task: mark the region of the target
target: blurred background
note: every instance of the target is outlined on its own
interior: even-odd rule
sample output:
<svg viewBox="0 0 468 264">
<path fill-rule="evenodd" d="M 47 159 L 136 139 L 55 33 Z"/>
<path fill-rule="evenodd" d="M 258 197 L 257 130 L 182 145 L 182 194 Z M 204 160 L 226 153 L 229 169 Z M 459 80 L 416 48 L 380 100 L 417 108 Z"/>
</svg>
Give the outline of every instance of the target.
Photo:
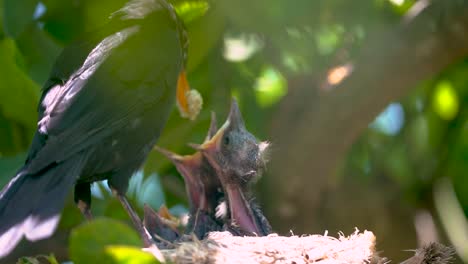
<svg viewBox="0 0 468 264">
<path fill-rule="evenodd" d="M 432 240 L 455 246 L 459 263 L 468 262 L 468 2 L 461 0 L 372 0 L 360 1 L 338 0 L 317 1 L 305 0 L 209 0 L 205 1 L 173 0 L 173 4 L 186 23 L 191 43 L 189 52 L 188 75 L 192 87 L 200 91 L 204 98 L 204 107 L 198 119 L 192 122 L 181 118 L 175 110 L 157 145 L 182 154 L 194 152 L 185 144 L 202 142 L 209 125 L 210 111 L 216 111 L 219 122 L 225 119 L 232 95 L 238 98 L 248 129 L 260 139 L 271 141 L 272 149 L 268 170 L 255 187 L 255 193 L 274 229 L 281 234 L 336 234 L 341 231 L 348 235 L 357 229 L 373 231 L 377 238 L 377 248 L 382 255 L 397 261 L 410 257 L 413 253 L 403 250 L 414 249 Z M 0 0 L 0 186 L 4 186 L 23 162 L 37 123 L 36 108 L 42 86 L 56 57 L 64 46 L 77 37 L 102 25 L 110 14 L 124 4 L 126 0 Z M 156 209 L 165 203 L 176 216 L 187 212 L 187 200 L 182 179 L 173 166 L 160 154 L 153 152 L 144 167 L 131 181 L 129 196 L 141 212 L 144 202 Z M 36 243 L 23 242 L 11 258 L 54 253 L 59 261 L 69 260 L 69 232 L 85 221 L 72 201 L 71 193 L 57 233 L 50 239 Z M 130 222 L 118 201 L 108 193 L 105 184 L 94 184 L 93 214 Z"/>
</svg>

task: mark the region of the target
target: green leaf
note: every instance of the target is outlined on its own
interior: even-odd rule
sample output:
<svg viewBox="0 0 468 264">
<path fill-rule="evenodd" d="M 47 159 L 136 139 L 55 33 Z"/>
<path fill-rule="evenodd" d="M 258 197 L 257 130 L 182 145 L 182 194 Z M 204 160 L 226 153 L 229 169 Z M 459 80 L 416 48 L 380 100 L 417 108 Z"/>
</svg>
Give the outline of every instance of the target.
<svg viewBox="0 0 468 264">
<path fill-rule="evenodd" d="M 17 45 L 23 56 L 25 64 L 25 67 L 29 76 L 38 84 L 42 84 L 47 80 L 53 64 L 56 58 L 62 49 L 62 47 L 55 42 L 49 33 L 34 26 L 30 26 L 21 34 L 17 37 L 16 41 Z"/>
<path fill-rule="evenodd" d="M 20 257 L 22 258 L 18 259 L 17 264 L 40 264 L 40 262 L 37 258 L 31 257 Z"/>
<path fill-rule="evenodd" d="M 46 260 L 47 258 L 47 262 L 48 260 L 50 264 L 59 264 L 54 254 L 51 254 L 47 256 L 43 256 Z"/>
<path fill-rule="evenodd" d="M 121 246 L 107 246 L 106 249 L 107 254 L 113 258 L 116 262 L 114 263 L 125 264 L 154 264 L 159 263 L 154 256 L 149 253 L 143 251 L 139 248 L 135 247 Z"/>
<path fill-rule="evenodd" d="M 175 8 L 176 12 L 180 18 L 184 21 L 185 24 L 188 24 L 194 20 L 199 18 L 205 15 L 209 8 L 209 4 L 207 2 L 203 1 L 192 1 L 188 2 L 183 2 L 176 5 Z"/>
<path fill-rule="evenodd" d="M 222 40 L 222 36 L 226 23 L 226 19 L 220 11 L 219 9 L 213 8 L 204 16 L 200 19 L 194 21 L 187 26 L 188 33 L 190 41 L 189 50 L 189 55 L 187 68 L 189 73 L 192 71 L 204 60 L 208 53 L 214 49 L 216 44 Z"/>
<path fill-rule="evenodd" d="M 269 107 L 276 103 L 283 97 L 287 94 L 287 81 L 279 71 L 272 67 L 268 67 L 263 70 L 261 74 L 256 81 L 255 88 L 257 102 L 260 106 L 265 107 Z"/>
<path fill-rule="evenodd" d="M 23 32 L 26 27 L 33 21 L 33 15 L 39 1 L 37 0 L 24 0 L 20 1 L 14 0 L 4 0 L 3 17 L 4 29 L 6 34 L 11 37 L 16 38 L 19 34 Z"/>
<path fill-rule="evenodd" d="M 109 246 L 125 245 L 136 246 L 140 246 L 142 244 L 138 235 L 134 230 L 127 225 L 115 220 L 110 219 L 100 218 L 78 227 L 71 232 L 70 241 L 70 255 L 71 259 L 75 264 L 88 263 L 96 263 L 97 259 L 100 264 L 132 263 L 130 262 L 119 262 L 119 258 L 126 254 L 120 255 L 113 250 Z"/>
<path fill-rule="evenodd" d="M 53 264 L 59 264 L 54 255 L 55 254 L 50 254 L 52 255 L 41 255 L 34 257 L 21 257 L 17 262 L 17 264 L 39 264 L 44 263 L 40 261 L 40 259 L 44 259 L 48 261 L 48 263 Z"/>
<path fill-rule="evenodd" d="M 437 84 L 433 97 L 433 108 L 436 113 L 444 120 L 449 121 L 455 118 L 459 110 L 459 99 L 455 88 L 450 82 L 446 81 L 442 81 Z"/>
<path fill-rule="evenodd" d="M 2 58 L 2 63 L 0 63 L 0 99 L 0 109 L 6 118 L 14 120 L 28 128 L 35 128 L 37 113 L 36 107 L 39 99 L 39 88 L 18 66 L 16 62 L 17 55 L 17 51 L 14 40 L 8 38 L 0 40 L 0 58 Z"/>
</svg>

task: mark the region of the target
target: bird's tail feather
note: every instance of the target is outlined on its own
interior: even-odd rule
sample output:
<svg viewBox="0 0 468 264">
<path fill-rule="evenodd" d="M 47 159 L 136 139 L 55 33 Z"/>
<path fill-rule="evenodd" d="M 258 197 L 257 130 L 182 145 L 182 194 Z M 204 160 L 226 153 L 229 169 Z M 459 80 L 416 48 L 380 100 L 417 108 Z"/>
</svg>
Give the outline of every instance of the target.
<svg viewBox="0 0 468 264">
<path fill-rule="evenodd" d="M 4 257 L 12 251 L 20 241 L 23 236 L 32 241 L 43 239 L 51 236 L 57 226 L 66 197 L 71 188 L 78 178 L 84 165 L 84 156 L 76 159 L 69 159 L 64 162 L 52 165 L 39 172 L 33 174 L 29 174 L 26 167 L 20 170 L 17 174 L 4 188 L 0 193 L 0 258 Z"/>
</svg>

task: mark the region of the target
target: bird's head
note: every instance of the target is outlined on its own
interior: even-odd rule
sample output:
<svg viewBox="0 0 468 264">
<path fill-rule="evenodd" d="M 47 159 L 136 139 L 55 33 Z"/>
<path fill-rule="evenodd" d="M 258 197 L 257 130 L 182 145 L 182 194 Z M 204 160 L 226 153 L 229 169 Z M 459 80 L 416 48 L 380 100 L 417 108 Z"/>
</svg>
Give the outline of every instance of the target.
<svg viewBox="0 0 468 264">
<path fill-rule="evenodd" d="M 196 145 L 192 144 L 192 146 L 201 151 L 215 169 L 222 172 L 223 181 L 228 184 L 231 183 L 244 185 L 257 179 L 262 173 L 265 167 L 266 162 L 265 157 L 268 146 L 268 142 L 259 142 L 245 127 L 244 121 L 235 99 L 233 99 L 231 105 L 229 116 L 223 125 L 210 140 L 205 141 L 202 145 Z"/>
<path fill-rule="evenodd" d="M 191 89 L 186 74 L 186 69 L 188 56 L 189 40 L 187 31 L 183 21 L 178 16 L 174 7 L 165 0 L 131 0 L 122 8 L 111 15 L 112 20 L 126 21 L 149 20 L 153 20 L 153 24 L 168 26 L 176 31 L 179 42 L 182 58 L 180 70 L 177 81 L 176 100 L 179 111 L 182 117 L 185 117 L 194 120 L 198 115 L 202 107 L 203 101 L 201 96 L 197 90 Z"/>
</svg>

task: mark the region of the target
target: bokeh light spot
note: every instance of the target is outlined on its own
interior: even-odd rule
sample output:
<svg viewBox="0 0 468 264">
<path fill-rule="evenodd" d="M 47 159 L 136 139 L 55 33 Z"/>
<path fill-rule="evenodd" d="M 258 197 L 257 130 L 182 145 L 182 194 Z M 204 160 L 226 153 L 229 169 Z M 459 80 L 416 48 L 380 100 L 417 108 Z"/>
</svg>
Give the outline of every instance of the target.
<svg viewBox="0 0 468 264">
<path fill-rule="evenodd" d="M 400 131 L 404 124 L 405 118 L 403 107 L 400 103 L 391 103 L 375 120 L 370 126 L 370 127 L 388 135 L 396 135 Z"/>
<path fill-rule="evenodd" d="M 450 82 L 446 81 L 441 81 L 436 87 L 433 98 L 433 108 L 436 113 L 443 119 L 449 121 L 453 119 L 457 115 L 459 108 L 459 99 L 456 91 Z"/>
<path fill-rule="evenodd" d="M 339 84 L 347 77 L 351 74 L 353 70 L 353 66 L 350 62 L 346 64 L 337 66 L 330 69 L 327 74 L 327 84 L 324 88 L 327 90 Z"/>
<path fill-rule="evenodd" d="M 34 12 L 33 17 L 34 19 L 38 19 L 44 15 L 46 11 L 47 8 L 46 7 L 43 2 L 38 2 L 38 3 Z"/>
<path fill-rule="evenodd" d="M 195 20 L 205 15 L 209 8 L 209 4 L 207 2 L 203 1 L 192 1 L 188 2 L 184 2 L 180 3 L 175 6 L 175 9 L 179 17 L 183 20 L 185 24 L 188 24 L 194 20 Z"/>
<path fill-rule="evenodd" d="M 267 107 L 272 105 L 279 101 L 281 98 L 287 94 L 287 84 L 285 79 L 279 71 L 272 67 L 267 67 L 261 74 L 258 78 L 255 85 L 256 97 L 258 104 L 263 107 Z"/>
<path fill-rule="evenodd" d="M 240 62 L 244 61 L 248 59 L 259 50 L 264 46 L 261 40 L 257 35 L 253 34 L 243 34 L 237 37 L 224 37 L 224 51 L 223 55 L 226 60 L 234 62 Z"/>
<path fill-rule="evenodd" d="M 405 2 L 405 0 L 389 0 L 392 4 L 398 6 L 402 6 Z"/>
</svg>

